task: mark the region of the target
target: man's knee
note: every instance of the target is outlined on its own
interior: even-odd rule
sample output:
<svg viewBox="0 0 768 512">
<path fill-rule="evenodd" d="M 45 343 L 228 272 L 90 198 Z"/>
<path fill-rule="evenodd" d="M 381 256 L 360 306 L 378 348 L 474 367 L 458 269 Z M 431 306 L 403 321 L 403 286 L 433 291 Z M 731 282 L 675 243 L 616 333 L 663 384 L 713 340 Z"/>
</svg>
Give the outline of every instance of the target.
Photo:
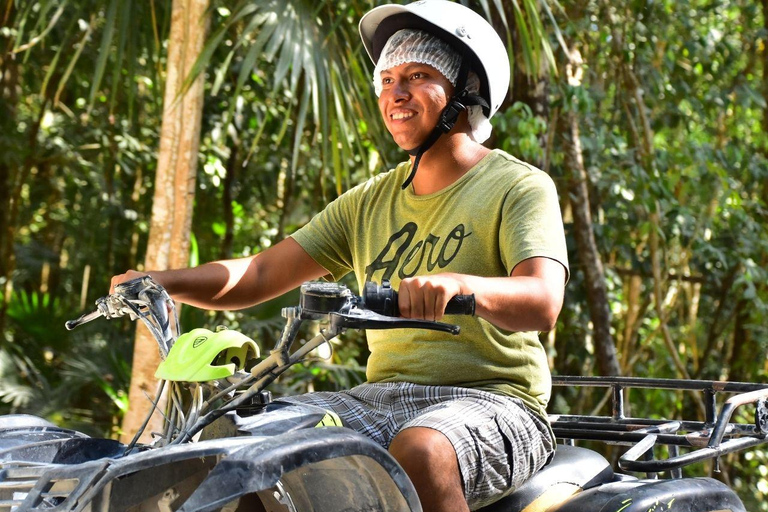
<svg viewBox="0 0 768 512">
<path fill-rule="evenodd" d="M 396 435 L 389 447 L 389 451 L 403 468 L 413 483 L 425 511 L 451 511 L 468 512 L 455 450 L 452 444 L 445 435 L 434 429 L 422 427 L 412 427 L 403 430 Z"/>
<path fill-rule="evenodd" d="M 404 468 L 412 467 L 435 468 L 450 466 L 457 466 L 456 453 L 451 443 L 445 435 L 434 429 L 422 427 L 411 427 L 403 430 L 395 436 L 389 447 L 389 451 Z"/>
</svg>

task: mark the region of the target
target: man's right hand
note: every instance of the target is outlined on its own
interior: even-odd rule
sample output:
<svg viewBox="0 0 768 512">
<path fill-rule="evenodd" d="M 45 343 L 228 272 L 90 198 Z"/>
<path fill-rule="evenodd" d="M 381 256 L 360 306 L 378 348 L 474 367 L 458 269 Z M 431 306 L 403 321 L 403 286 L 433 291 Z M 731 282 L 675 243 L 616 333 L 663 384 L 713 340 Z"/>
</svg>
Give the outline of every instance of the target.
<svg viewBox="0 0 768 512">
<path fill-rule="evenodd" d="M 149 274 L 145 272 L 141 272 L 133 270 L 129 270 L 122 274 L 112 277 L 109 292 L 110 294 L 114 293 L 116 285 L 138 278 L 149 275 Z"/>
</svg>

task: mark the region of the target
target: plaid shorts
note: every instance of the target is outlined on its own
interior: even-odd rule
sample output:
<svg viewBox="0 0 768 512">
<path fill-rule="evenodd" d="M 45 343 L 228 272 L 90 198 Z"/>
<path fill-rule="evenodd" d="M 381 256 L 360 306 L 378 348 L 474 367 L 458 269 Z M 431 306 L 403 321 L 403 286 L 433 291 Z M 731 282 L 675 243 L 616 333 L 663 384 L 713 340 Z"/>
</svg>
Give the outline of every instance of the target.
<svg viewBox="0 0 768 512">
<path fill-rule="evenodd" d="M 456 451 L 466 499 L 471 509 L 476 509 L 491 503 L 512 492 L 544 465 L 554 452 L 554 440 L 546 423 L 527 409 L 519 399 L 474 389 L 446 386 L 424 386 L 407 383 L 378 383 L 361 385 L 347 391 L 314 393 L 278 399 L 284 402 L 309 404 L 333 411 L 340 417 L 344 425 L 369 437 L 386 449 L 397 433 L 408 427 L 427 427 L 439 431 L 449 439 Z"/>
</svg>

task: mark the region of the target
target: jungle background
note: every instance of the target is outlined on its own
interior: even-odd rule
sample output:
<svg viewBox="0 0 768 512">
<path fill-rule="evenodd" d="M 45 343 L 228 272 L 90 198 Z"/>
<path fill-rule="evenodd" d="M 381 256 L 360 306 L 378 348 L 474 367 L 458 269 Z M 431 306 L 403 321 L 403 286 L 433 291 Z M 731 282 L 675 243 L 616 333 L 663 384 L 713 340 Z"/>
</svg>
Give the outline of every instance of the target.
<svg viewBox="0 0 768 512">
<path fill-rule="evenodd" d="M 0 14 L 0 413 L 27 412 L 92 435 L 117 437 L 124 433 L 131 375 L 152 350 L 134 347 L 134 325 L 126 321 L 95 322 L 68 333 L 63 322 L 93 308 L 94 300 L 107 293 L 110 277 L 131 268 L 183 265 L 254 254 L 290 234 L 341 192 L 404 159 L 382 126 L 370 84 L 371 65 L 357 35 L 357 22 L 373 0 L 252 0 L 245 2 L 174 0 L 2 0 Z M 556 330 L 542 336 L 554 373 L 564 375 L 619 375 L 764 382 L 768 341 L 768 164 L 768 1 L 724 0 L 475 0 L 466 2 L 492 22 L 508 45 L 514 75 L 510 94 L 495 120 L 491 144 L 545 169 L 557 183 L 568 239 L 572 274 Z M 331 360 L 298 368 L 272 388 L 276 394 L 348 387 L 364 380 L 365 344 L 360 335 L 348 334 L 338 340 Z M 280 307 L 296 302 L 292 294 L 246 311 L 214 313 L 183 307 L 182 328 L 223 324 L 250 334 L 267 351 L 281 328 Z M 750 510 L 768 510 L 768 449 L 725 457 L 717 477 L 736 487 Z M 632 391 L 631 415 L 665 417 L 701 415 L 694 396 L 672 391 Z M 603 392 L 556 389 L 550 411 L 563 413 L 606 412 Z M 161 247 L 159 232 L 172 229 L 175 243 Z M 183 136 L 168 144 L 172 115 Z M 712 473 L 711 464 L 687 468 L 688 474 Z M 176 202 L 162 200 L 160 192 L 176 187 Z M 178 253 L 158 263 L 157 254 Z"/>
</svg>

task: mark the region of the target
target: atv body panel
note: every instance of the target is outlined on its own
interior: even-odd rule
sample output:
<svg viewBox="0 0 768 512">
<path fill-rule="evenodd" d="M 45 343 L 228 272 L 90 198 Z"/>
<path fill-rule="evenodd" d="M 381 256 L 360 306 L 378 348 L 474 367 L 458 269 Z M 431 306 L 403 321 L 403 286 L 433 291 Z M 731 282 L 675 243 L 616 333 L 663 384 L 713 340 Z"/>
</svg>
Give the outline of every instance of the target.
<svg viewBox="0 0 768 512">
<path fill-rule="evenodd" d="M 271 438 L 269 443 L 252 443 L 221 462 L 182 507 L 179 512 L 212 511 L 243 496 L 274 486 L 279 479 L 291 488 L 293 501 L 300 500 L 304 505 L 298 510 L 361 510 L 408 511 L 421 510 L 415 490 L 402 469 L 384 449 L 360 434 L 342 427 L 323 427 L 296 431 Z M 231 485 L 235 477 L 238 485 Z"/>
<path fill-rule="evenodd" d="M 253 411 L 248 411 L 245 415 L 241 410 L 228 412 L 203 430 L 200 439 L 210 439 L 241 436 L 274 436 L 298 430 L 316 427 L 328 413 L 323 409 L 312 405 L 275 402 Z"/>
<path fill-rule="evenodd" d="M 81 451 L 78 459 L 63 455 L 66 451 L 46 450 L 46 456 L 34 461 L 4 458 L 0 464 L 0 511 L 69 511 L 82 512 L 163 511 L 167 510 L 200 511 L 234 510 L 241 500 L 277 487 L 289 503 L 275 510 L 337 510 L 358 510 L 362 502 L 365 510 L 400 511 L 421 511 L 415 489 L 401 468 L 387 452 L 369 439 L 349 429 L 337 427 L 305 428 L 318 424 L 317 409 L 311 406 L 304 421 L 300 420 L 304 406 L 277 407 L 285 413 L 277 422 L 285 421 L 296 427 L 278 435 L 249 435 L 202 441 L 137 452 L 122 456 L 125 447 L 116 442 L 113 450 Z M 108 441 L 88 438 L 34 441 L 14 448 L 19 454 L 30 453 L 41 443 L 82 443 Z M 88 453 L 95 457 L 92 461 L 80 460 Z"/>
</svg>

